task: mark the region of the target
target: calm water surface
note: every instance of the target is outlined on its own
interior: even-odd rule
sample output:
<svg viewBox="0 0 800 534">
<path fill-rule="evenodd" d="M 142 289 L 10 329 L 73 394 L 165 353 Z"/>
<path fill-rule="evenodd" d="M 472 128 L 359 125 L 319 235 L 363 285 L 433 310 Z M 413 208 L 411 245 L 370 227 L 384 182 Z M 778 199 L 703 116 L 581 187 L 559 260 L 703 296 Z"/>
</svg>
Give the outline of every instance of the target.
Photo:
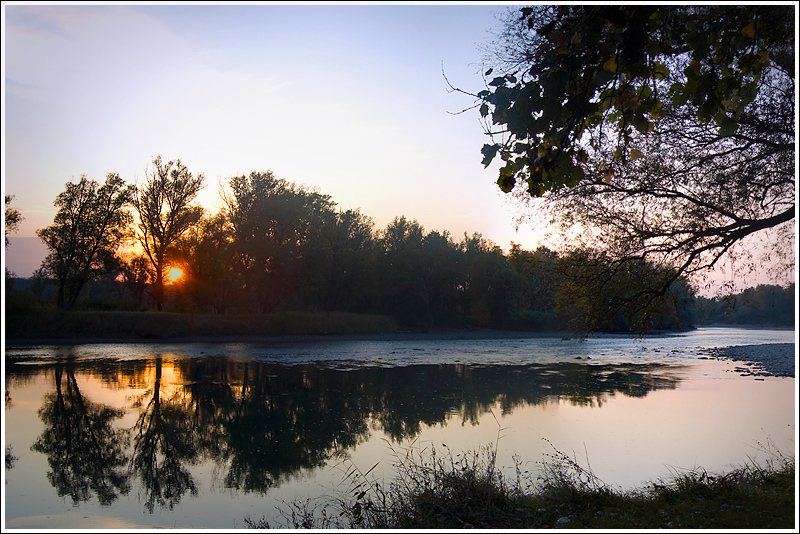
<svg viewBox="0 0 800 534">
<path fill-rule="evenodd" d="M 470 340 L 329 341 L 266 343 L 107 344 L 5 347 L 5 526 L 9 528 L 244 528 L 243 518 L 266 516 L 275 527 L 282 524 L 275 507 L 293 499 L 335 495 L 344 489 L 344 471 L 354 466 L 386 480 L 392 479 L 394 454 L 408 450 L 456 454 L 496 445 L 500 464 L 508 476 L 515 475 L 514 456 L 520 458 L 522 470 L 534 474 L 556 449 L 569 455 L 608 484 L 629 489 L 695 466 L 715 471 L 770 458 L 774 449 L 791 454 L 796 447 L 795 378 L 743 377 L 733 370 L 739 363 L 704 359 L 704 349 L 719 346 L 795 342 L 795 331 L 707 328 L 682 334 L 649 337 L 597 336 L 584 341 L 549 338 Z"/>
</svg>

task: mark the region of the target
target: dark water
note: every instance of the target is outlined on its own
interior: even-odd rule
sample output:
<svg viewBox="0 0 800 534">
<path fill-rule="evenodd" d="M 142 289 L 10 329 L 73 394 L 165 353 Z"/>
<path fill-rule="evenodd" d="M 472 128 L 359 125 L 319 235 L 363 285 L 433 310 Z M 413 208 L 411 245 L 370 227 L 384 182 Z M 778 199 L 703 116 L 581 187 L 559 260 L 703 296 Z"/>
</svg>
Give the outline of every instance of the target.
<svg viewBox="0 0 800 534">
<path fill-rule="evenodd" d="M 392 454 L 409 448 L 466 451 L 494 443 L 502 466 L 511 475 L 515 455 L 531 473 L 553 448 L 573 456 L 609 484 L 632 487 L 678 470 L 700 466 L 713 470 L 768 456 L 767 448 L 795 448 L 794 378 L 755 380 L 734 374 L 732 364 L 701 358 L 714 332 L 700 331 L 688 335 L 641 340 L 619 337 L 598 338 L 582 343 L 550 339 L 417 341 L 354 341 L 335 343 L 133 345 L 97 345 L 7 348 L 5 371 L 5 526 L 12 528 L 244 528 L 244 516 L 277 518 L 275 506 L 292 499 L 335 494 L 349 466 L 366 470 L 378 463 L 374 475 L 392 478 Z M 794 332 L 730 330 L 721 347 L 738 338 L 746 345 L 756 340 L 793 341 Z"/>
</svg>

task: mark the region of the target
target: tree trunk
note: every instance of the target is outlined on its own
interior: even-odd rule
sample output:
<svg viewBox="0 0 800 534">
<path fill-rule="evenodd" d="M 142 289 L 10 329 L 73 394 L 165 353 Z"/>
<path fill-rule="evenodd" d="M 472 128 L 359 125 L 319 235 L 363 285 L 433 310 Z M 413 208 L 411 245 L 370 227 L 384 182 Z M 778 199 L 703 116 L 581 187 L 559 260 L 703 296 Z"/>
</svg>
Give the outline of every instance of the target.
<svg viewBox="0 0 800 534">
<path fill-rule="evenodd" d="M 164 263 L 162 258 L 159 258 L 157 262 L 156 269 L 156 278 L 154 286 L 154 295 L 158 312 L 163 310 L 164 290 L 164 282 L 163 273 Z"/>
<path fill-rule="evenodd" d="M 59 286 L 57 296 L 57 305 L 59 309 L 65 309 L 64 298 L 66 280 L 60 278 L 59 282 Z"/>
</svg>

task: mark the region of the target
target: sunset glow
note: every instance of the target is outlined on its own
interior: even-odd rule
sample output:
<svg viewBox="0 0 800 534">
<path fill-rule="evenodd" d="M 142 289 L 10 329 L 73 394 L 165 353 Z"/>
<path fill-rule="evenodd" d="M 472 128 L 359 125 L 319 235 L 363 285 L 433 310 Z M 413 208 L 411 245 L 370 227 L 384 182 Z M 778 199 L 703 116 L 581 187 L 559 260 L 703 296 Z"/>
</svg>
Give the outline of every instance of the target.
<svg viewBox="0 0 800 534">
<path fill-rule="evenodd" d="M 172 284 L 178 282 L 182 278 L 184 274 L 181 268 L 175 267 L 168 267 L 165 277 L 165 282 L 168 284 Z"/>
</svg>

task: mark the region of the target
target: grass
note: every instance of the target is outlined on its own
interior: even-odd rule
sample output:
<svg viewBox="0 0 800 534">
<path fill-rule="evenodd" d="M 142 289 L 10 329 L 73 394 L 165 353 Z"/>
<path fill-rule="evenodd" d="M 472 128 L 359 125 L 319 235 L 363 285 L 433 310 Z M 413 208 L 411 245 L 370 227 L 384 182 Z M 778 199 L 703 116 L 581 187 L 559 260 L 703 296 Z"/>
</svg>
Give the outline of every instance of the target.
<svg viewBox="0 0 800 534">
<path fill-rule="evenodd" d="M 64 311 L 53 308 L 42 308 L 33 310 L 22 310 L 6 313 L 6 334 L 9 339 L 40 339 L 103 338 L 133 340 L 154 339 L 199 338 L 235 336 L 261 337 L 268 336 L 376 333 L 395 332 L 397 327 L 393 320 L 387 316 L 334 312 L 323 313 L 303 312 L 285 312 L 263 315 L 218 315 L 157 312 L 78 310 Z"/>
<path fill-rule="evenodd" d="M 371 476 L 373 468 L 363 473 L 352 464 L 344 472 L 344 488 L 334 497 L 285 503 L 279 510 L 284 524 L 278 526 L 295 528 L 444 529 L 464 528 L 503 529 L 587 528 L 600 529 L 702 528 L 707 529 L 796 529 L 794 459 L 773 451 L 773 459 L 761 466 L 750 460 L 742 466 L 724 474 L 712 474 L 703 469 L 672 473 L 669 477 L 630 491 L 614 490 L 573 459 L 557 450 L 541 463 L 537 478 L 522 473 L 517 460 L 517 476 L 511 481 L 501 476 L 496 464 L 497 445 L 464 454 L 442 453 L 434 448 L 424 450 L 414 445 L 404 450 L 391 449 L 398 476 L 387 485 Z M 250 528 L 271 528 L 270 522 L 262 519 L 244 518 Z"/>
</svg>

